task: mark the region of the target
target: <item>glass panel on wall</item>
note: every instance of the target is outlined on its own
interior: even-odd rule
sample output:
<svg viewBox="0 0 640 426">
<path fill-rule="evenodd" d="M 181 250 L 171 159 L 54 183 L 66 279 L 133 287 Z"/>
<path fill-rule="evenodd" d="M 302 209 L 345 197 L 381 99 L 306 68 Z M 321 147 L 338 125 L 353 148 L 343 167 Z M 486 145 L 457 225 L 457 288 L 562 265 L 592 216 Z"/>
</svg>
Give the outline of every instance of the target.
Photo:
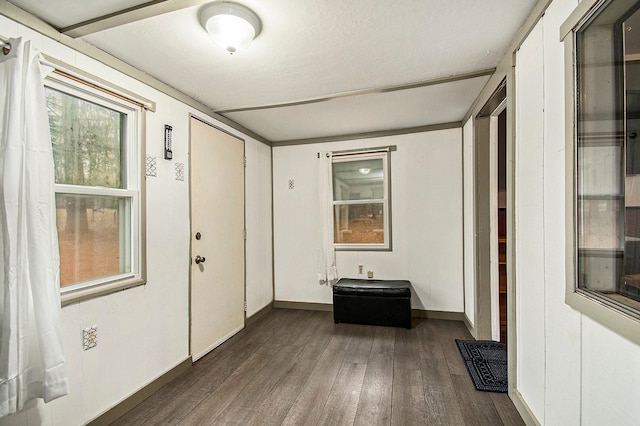
<svg viewBox="0 0 640 426">
<path fill-rule="evenodd" d="M 577 147 L 576 216 L 578 252 L 577 257 L 577 287 L 618 304 L 638 309 L 640 299 L 640 149 L 638 136 L 640 120 L 640 1 L 618 0 L 608 2 L 576 31 L 577 88 Z"/>
</svg>

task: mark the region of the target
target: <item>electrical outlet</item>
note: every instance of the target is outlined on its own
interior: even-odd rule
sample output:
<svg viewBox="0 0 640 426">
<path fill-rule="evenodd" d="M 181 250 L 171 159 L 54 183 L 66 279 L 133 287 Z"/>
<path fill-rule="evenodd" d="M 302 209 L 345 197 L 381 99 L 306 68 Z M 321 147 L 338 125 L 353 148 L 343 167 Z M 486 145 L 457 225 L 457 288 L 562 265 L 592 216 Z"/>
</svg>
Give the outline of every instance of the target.
<svg viewBox="0 0 640 426">
<path fill-rule="evenodd" d="M 89 349 L 93 348 L 97 346 L 97 325 L 91 325 L 93 326 L 83 329 L 83 348 L 85 351 Z"/>
<path fill-rule="evenodd" d="M 370 279 L 374 278 L 373 277 L 373 271 L 368 271 L 367 273 L 367 277 Z"/>
<path fill-rule="evenodd" d="M 363 265 L 358 265 L 358 274 L 363 274 Z"/>
</svg>

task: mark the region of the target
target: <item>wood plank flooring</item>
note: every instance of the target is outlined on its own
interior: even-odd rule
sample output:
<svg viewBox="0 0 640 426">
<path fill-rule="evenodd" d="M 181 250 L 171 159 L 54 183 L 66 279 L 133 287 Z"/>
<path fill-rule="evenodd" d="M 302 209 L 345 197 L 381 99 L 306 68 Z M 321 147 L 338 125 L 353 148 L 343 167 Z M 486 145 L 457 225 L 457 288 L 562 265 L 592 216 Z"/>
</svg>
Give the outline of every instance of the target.
<svg viewBox="0 0 640 426">
<path fill-rule="evenodd" d="M 170 383 L 116 421 L 115 425 L 417 425 L 525 425 L 507 395 L 476 391 L 469 377 L 454 340 L 472 338 L 462 322 L 414 318 L 412 330 L 396 328 L 333 323 L 332 312 L 274 309 L 193 365 L 191 369 Z"/>
</svg>

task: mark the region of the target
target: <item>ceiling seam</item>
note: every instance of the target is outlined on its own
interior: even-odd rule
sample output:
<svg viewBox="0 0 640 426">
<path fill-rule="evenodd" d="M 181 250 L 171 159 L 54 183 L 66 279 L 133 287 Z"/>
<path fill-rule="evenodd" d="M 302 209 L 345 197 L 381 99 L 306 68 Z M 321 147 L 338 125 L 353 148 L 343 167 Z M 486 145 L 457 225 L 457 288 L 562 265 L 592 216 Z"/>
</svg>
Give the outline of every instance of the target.
<svg viewBox="0 0 640 426">
<path fill-rule="evenodd" d="M 145 3 L 84 21 L 59 29 L 60 33 L 74 38 L 78 38 L 98 32 L 168 13 L 203 4 L 211 0 L 153 0 Z"/>
<path fill-rule="evenodd" d="M 343 141 L 365 139 L 393 136 L 441 130 L 445 130 L 458 128 L 462 128 L 462 121 L 457 121 L 453 122 L 444 123 L 421 126 L 397 129 L 347 134 L 323 137 L 295 139 L 276 141 L 271 141 L 271 147 L 299 145 Z"/>
</svg>

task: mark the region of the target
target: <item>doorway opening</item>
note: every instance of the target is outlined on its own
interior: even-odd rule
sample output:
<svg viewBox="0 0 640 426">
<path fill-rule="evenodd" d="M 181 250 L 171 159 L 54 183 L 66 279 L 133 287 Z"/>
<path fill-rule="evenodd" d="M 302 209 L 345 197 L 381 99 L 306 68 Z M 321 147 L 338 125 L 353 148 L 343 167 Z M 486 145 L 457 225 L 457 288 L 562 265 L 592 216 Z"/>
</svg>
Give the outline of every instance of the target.
<svg viewBox="0 0 640 426">
<path fill-rule="evenodd" d="M 506 104 L 500 112 L 494 112 L 495 127 L 492 131 L 492 138 L 498 138 L 495 142 L 497 149 L 497 153 L 496 157 L 497 163 L 497 222 L 496 226 L 497 234 L 492 236 L 497 242 L 498 251 L 497 256 L 497 287 L 493 282 L 491 287 L 497 290 L 497 300 L 498 304 L 497 308 L 494 312 L 498 313 L 498 329 L 499 341 L 503 343 L 507 343 L 507 228 L 506 224 L 507 220 L 506 185 L 506 139 L 507 117 Z M 494 340 L 497 336 L 494 333 Z"/>
<path fill-rule="evenodd" d="M 476 231 L 476 305 L 475 338 L 483 340 L 492 340 L 507 343 L 507 319 L 508 315 L 507 304 L 507 197 L 507 122 L 508 116 L 506 94 L 506 81 L 504 79 L 475 118 L 475 209 Z"/>
</svg>

